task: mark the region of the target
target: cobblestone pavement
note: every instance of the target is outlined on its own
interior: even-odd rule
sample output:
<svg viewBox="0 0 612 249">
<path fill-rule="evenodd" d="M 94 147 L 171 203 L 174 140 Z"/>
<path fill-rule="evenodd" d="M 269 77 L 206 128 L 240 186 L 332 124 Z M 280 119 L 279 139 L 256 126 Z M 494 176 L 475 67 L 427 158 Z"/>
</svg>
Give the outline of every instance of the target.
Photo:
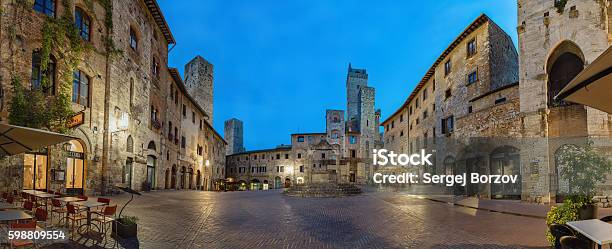
<svg viewBox="0 0 612 249">
<path fill-rule="evenodd" d="M 123 214 L 139 216 L 139 234 L 138 243 L 141 248 L 483 248 L 546 248 L 545 234 L 546 227 L 543 219 L 480 211 L 411 197 L 396 193 L 366 193 L 360 196 L 339 198 L 300 198 L 283 196 L 279 191 L 235 192 L 165 191 L 147 193 L 136 197 Z M 113 201 L 122 204 L 127 200 L 127 195 L 113 197 Z M 135 247 L 134 243 L 127 243 L 124 247 Z"/>
</svg>

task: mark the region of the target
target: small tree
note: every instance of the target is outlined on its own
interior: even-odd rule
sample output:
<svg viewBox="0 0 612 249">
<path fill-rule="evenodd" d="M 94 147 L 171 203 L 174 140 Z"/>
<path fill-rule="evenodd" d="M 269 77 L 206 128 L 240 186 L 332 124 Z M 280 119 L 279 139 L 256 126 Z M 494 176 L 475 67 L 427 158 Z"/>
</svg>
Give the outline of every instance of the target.
<svg viewBox="0 0 612 249">
<path fill-rule="evenodd" d="M 595 188 L 597 184 L 605 182 L 606 176 L 612 168 L 612 162 L 606 157 L 597 152 L 593 147 L 593 142 L 589 141 L 585 146 L 573 146 L 563 151 L 559 157 L 560 163 L 565 166 L 562 167 L 560 172 L 562 177 L 568 181 L 570 188 L 570 192 L 577 194 L 588 196 L 591 196 L 595 194 Z"/>
</svg>

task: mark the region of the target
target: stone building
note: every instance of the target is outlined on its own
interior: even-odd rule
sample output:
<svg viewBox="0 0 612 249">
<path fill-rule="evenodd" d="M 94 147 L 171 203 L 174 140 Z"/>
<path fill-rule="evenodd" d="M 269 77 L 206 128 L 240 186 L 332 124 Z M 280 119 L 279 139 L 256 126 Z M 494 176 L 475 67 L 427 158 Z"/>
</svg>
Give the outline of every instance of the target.
<svg viewBox="0 0 612 249">
<path fill-rule="evenodd" d="M 291 145 L 278 147 L 274 149 L 241 152 L 227 155 L 227 179 L 237 184 L 237 188 L 247 189 L 259 189 L 287 187 L 294 183 L 301 184 L 324 183 L 350 183 L 363 184 L 367 182 L 371 175 L 371 154 L 370 150 L 381 144 L 377 123 L 380 113 L 374 109 L 374 88 L 367 86 L 367 74 L 365 69 L 355 69 L 349 64 L 346 86 L 347 90 L 347 111 L 346 119 L 344 110 L 326 110 L 326 131 L 321 133 L 300 133 L 291 135 Z"/>
<path fill-rule="evenodd" d="M 157 3 L 153 0 L 115 1 L 35 1 L 3 1 L 1 5 L 0 26 L 1 49 L 0 54 L 0 85 L 3 93 L 0 114 L 1 122 L 7 122 L 13 94 L 11 83 L 17 78 L 24 79 L 19 83 L 26 88 L 41 87 L 41 74 L 47 74 L 52 86 L 44 91 L 50 96 L 57 95 L 60 89 L 68 88 L 72 99 L 72 110 L 78 114 L 72 120 L 76 122 L 68 134 L 79 138 L 68 143 L 23 155 L 5 158 L 2 169 L 12 177 L 3 179 L 0 183 L 12 189 L 52 189 L 67 193 L 103 194 L 116 190 L 112 187 L 118 184 L 140 190 L 168 188 L 168 170 L 190 154 L 170 141 L 169 123 L 188 138 L 191 146 L 197 150 L 197 145 L 208 147 L 210 151 L 190 161 L 194 171 L 194 184 L 183 186 L 194 188 L 213 189 L 215 180 L 224 178 L 225 143 L 204 118 L 213 116 L 203 111 L 185 88 L 182 81 L 177 81 L 178 71 L 167 68 L 168 46 L 176 43 Z M 85 44 L 87 48 L 74 69 L 68 61 L 71 47 L 64 43 L 51 43 L 50 64 L 41 68 L 41 47 L 51 22 L 61 18 L 74 19 L 80 37 L 76 44 Z M 178 116 L 172 98 L 181 99 L 181 103 L 193 109 L 201 120 L 200 131 L 193 129 L 192 120 Z M 54 29 L 52 35 L 67 32 Z M 212 90 L 207 101 L 212 102 Z M 205 76 L 212 78 L 212 71 Z"/>
<path fill-rule="evenodd" d="M 192 95 L 198 105 L 204 109 L 206 114 L 206 119 L 209 123 L 213 123 L 212 119 L 213 115 L 213 65 L 202 57 L 201 56 L 197 56 L 185 65 L 185 85 L 190 95 Z"/>
<path fill-rule="evenodd" d="M 524 195 L 531 199 L 555 202 L 568 191 L 567 183 L 559 174 L 559 169 L 564 165 L 559 165 L 558 155 L 570 146 L 585 143 L 587 138 L 594 139 L 598 146 L 606 148 L 609 156 L 611 145 L 609 139 L 612 135 L 612 115 L 589 107 L 564 102 L 553 99 L 565 85 L 587 65 L 596 58 L 612 44 L 612 3 L 608 1 L 580 1 L 576 0 L 562 1 L 528 1 L 518 0 L 518 24 L 517 29 L 519 40 L 520 85 L 519 90 L 521 123 L 524 127 L 522 131 L 524 137 L 537 138 L 540 143 L 534 150 L 521 151 L 521 157 L 525 157 L 524 163 L 535 169 L 527 169 L 529 180 L 524 183 Z M 612 195 L 612 182 L 609 181 L 599 189 L 605 194 Z"/>
<path fill-rule="evenodd" d="M 463 140 L 482 137 L 512 137 L 518 129 L 518 55 L 510 37 L 486 15 L 482 14 L 461 33 L 435 61 L 401 107 L 380 124 L 384 127 L 384 148 L 398 153 L 411 154 L 424 149 L 435 156 L 434 166 L 415 168 L 391 167 L 378 170 L 421 173 L 425 172 L 455 174 L 479 170 L 483 164 L 488 165 L 487 157 L 468 153 L 465 149 Z M 464 193 L 475 190 L 468 185 L 465 189 L 458 189 L 455 193 Z M 477 194 L 484 195 L 488 190 L 484 189 Z M 517 164 L 508 167 L 519 167 Z"/>
<path fill-rule="evenodd" d="M 243 143 L 243 123 L 240 119 L 233 118 L 232 119 L 226 120 L 224 124 L 224 136 L 225 140 L 228 144 L 226 148 L 226 155 L 230 155 L 240 153 L 245 151 Z"/>
<path fill-rule="evenodd" d="M 610 27 L 610 1 L 526 1 L 518 0 L 518 56 L 511 41 L 506 34 L 485 15 L 480 16 L 462 33 L 436 61 L 402 106 L 383 123 L 385 148 L 406 153 L 422 148 L 430 149 L 436 156 L 436 167 L 427 170 L 439 173 L 495 173 L 520 175 L 520 183 L 496 185 L 473 185 L 450 190 L 453 194 L 476 196 L 487 198 L 519 198 L 526 201 L 543 202 L 557 202 L 568 192 L 568 183 L 560 175 L 558 155 L 570 146 L 584 144 L 589 139 L 594 141 L 602 153 L 610 153 L 611 115 L 591 108 L 555 100 L 554 96 L 580 71 L 610 46 L 612 42 Z M 610 194 L 610 181 L 598 187 L 599 193 Z M 430 93 L 434 98 L 427 98 Z"/>
</svg>

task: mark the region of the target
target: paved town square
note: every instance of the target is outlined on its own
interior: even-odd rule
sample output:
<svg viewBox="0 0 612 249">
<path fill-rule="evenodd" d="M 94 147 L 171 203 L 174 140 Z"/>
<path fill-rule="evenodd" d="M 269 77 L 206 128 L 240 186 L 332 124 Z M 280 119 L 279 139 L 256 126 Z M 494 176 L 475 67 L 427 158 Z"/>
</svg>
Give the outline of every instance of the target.
<svg viewBox="0 0 612 249">
<path fill-rule="evenodd" d="M 139 247 L 144 248 L 484 248 L 543 248 L 547 246 L 544 234 L 546 227 L 543 219 L 482 211 L 411 197 L 398 193 L 367 192 L 359 196 L 338 198 L 299 198 L 284 196 L 279 190 L 266 191 L 218 192 L 184 191 L 161 191 L 146 193 L 138 197 L 125 209 L 124 214 L 139 216 Z M 127 199 L 127 195 L 112 198 L 121 206 Z"/>
</svg>

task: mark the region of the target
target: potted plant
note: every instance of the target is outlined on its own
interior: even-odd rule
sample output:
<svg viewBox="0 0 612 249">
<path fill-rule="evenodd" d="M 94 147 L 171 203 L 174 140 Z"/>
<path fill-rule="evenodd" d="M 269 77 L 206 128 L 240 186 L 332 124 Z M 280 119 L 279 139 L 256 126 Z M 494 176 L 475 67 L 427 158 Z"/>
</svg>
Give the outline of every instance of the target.
<svg viewBox="0 0 612 249">
<path fill-rule="evenodd" d="M 125 208 L 134 198 L 134 194 L 141 195 L 139 192 L 127 187 L 115 186 L 119 189 L 130 194 L 131 195 L 130 199 L 126 202 L 119 213 L 118 217 L 114 222 L 113 220 L 112 234 L 117 236 L 121 238 L 132 238 L 137 237 L 137 224 L 138 218 L 135 216 L 122 216 L 122 213 Z"/>
<path fill-rule="evenodd" d="M 132 238 L 137 236 L 137 224 L 138 218 L 135 216 L 125 216 L 115 220 L 113 224 L 113 234 L 114 234 L 121 238 Z"/>
<path fill-rule="evenodd" d="M 597 207 L 593 201 L 593 197 L 596 192 L 596 184 L 605 182 L 607 173 L 612 169 L 612 162 L 607 158 L 594 150 L 592 141 L 590 141 L 584 146 L 572 146 L 559 155 L 559 164 L 565 166 L 560 168 L 560 172 L 562 179 L 567 179 L 569 186 L 569 192 L 573 194 L 567 198 L 571 198 L 570 202 L 577 206 L 578 210 L 578 219 L 592 219 L 597 217 Z"/>
<path fill-rule="evenodd" d="M 575 204 L 571 198 L 567 198 L 562 205 L 558 206 L 553 206 L 547 214 L 546 221 L 547 228 L 554 224 L 563 225 L 570 221 L 574 221 L 578 219 L 578 205 Z M 558 240 L 561 238 L 555 238 L 549 229 L 546 233 L 546 237 L 550 244 L 554 247 L 558 248 Z"/>
</svg>

